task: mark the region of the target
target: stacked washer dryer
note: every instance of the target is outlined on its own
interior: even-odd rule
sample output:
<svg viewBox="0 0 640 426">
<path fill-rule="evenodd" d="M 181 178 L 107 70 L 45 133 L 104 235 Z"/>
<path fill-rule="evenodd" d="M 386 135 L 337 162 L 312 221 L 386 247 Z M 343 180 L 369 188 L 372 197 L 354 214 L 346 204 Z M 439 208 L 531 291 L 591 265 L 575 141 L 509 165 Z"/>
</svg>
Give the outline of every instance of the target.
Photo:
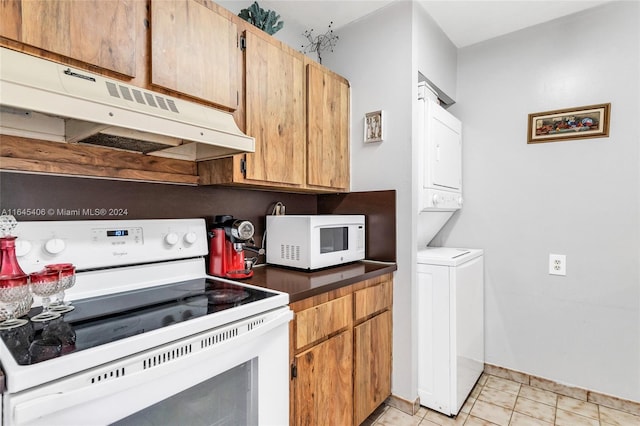
<svg viewBox="0 0 640 426">
<path fill-rule="evenodd" d="M 457 415 L 484 368 L 484 344 L 483 251 L 478 249 L 468 249 L 433 247 L 426 246 L 455 212 L 462 207 L 462 149 L 461 122 L 439 105 L 427 83 L 420 83 L 418 101 L 419 114 L 422 120 L 419 137 L 420 183 L 418 190 L 418 246 L 417 261 L 418 337 L 418 392 L 420 404 L 448 415 Z"/>
</svg>

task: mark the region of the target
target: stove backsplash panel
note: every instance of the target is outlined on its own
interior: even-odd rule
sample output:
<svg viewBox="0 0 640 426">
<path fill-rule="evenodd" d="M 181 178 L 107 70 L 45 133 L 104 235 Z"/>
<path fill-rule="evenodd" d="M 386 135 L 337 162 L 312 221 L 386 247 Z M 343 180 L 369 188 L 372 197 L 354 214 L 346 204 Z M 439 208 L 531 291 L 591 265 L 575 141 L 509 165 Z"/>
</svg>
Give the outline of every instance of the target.
<svg viewBox="0 0 640 426">
<path fill-rule="evenodd" d="M 281 192 L 208 186 L 185 186 L 164 184 L 16 173 L 0 172 L 0 214 L 13 214 L 18 221 L 103 220 L 135 219 L 205 218 L 209 224 L 215 215 L 226 214 L 251 221 L 255 226 L 255 243 L 260 246 L 265 226 L 265 215 L 270 214 L 276 202 L 285 203 L 287 214 L 367 214 L 367 258 L 385 261 L 395 261 L 395 191 L 378 191 L 341 194 L 298 194 Z"/>
</svg>

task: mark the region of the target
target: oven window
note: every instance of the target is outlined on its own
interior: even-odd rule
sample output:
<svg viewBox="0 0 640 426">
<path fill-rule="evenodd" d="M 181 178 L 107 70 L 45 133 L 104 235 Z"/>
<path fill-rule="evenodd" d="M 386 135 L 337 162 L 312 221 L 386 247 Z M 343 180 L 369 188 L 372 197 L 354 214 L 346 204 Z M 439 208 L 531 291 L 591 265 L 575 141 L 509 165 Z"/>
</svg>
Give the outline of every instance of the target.
<svg viewBox="0 0 640 426">
<path fill-rule="evenodd" d="M 217 426 L 258 425 L 258 358 L 254 358 L 229 370 L 132 415 L 112 424 L 117 426 L 130 425 L 178 425 L 182 424 L 192 426 Z"/>
<path fill-rule="evenodd" d="M 328 253 L 347 250 L 348 248 L 348 227 L 337 227 L 335 228 L 320 228 L 320 253 Z"/>
</svg>

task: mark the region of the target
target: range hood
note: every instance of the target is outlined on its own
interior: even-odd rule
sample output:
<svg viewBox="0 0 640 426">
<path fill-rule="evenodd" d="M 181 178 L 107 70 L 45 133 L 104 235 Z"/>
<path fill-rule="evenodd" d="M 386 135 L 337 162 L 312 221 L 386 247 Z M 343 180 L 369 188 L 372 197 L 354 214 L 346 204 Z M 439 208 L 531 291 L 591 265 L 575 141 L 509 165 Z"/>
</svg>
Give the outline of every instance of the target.
<svg viewBox="0 0 640 426">
<path fill-rule="evenodd" d="M 62 142 L 87 144 L 183 160 L 200 161 L 224 157 L 240 153 L 255 151 L 255 140 L 240 131 L 230 113 L 126 84 L 113 79 L 4 48 L 0 48 L 0 134 Z"/>
</svg>

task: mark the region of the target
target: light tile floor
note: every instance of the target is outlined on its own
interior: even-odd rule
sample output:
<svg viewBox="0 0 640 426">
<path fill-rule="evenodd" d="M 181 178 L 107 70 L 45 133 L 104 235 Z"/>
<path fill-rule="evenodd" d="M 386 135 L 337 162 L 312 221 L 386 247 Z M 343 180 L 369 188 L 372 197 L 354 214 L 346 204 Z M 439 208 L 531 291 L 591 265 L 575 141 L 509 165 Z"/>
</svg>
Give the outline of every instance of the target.
<svg viewBox="0 0 640 426">
<path fill-rule="evenodd" d="M 362 426 L 496 426 L 622 426 L 640 426 L 640 416 L 579 400 L 491 375 L 483 374 L 457 416 L 452 418 L 421 406 L 414 417 L 393 407 L 383 405 L 364 422 Z"/>
</svg>

